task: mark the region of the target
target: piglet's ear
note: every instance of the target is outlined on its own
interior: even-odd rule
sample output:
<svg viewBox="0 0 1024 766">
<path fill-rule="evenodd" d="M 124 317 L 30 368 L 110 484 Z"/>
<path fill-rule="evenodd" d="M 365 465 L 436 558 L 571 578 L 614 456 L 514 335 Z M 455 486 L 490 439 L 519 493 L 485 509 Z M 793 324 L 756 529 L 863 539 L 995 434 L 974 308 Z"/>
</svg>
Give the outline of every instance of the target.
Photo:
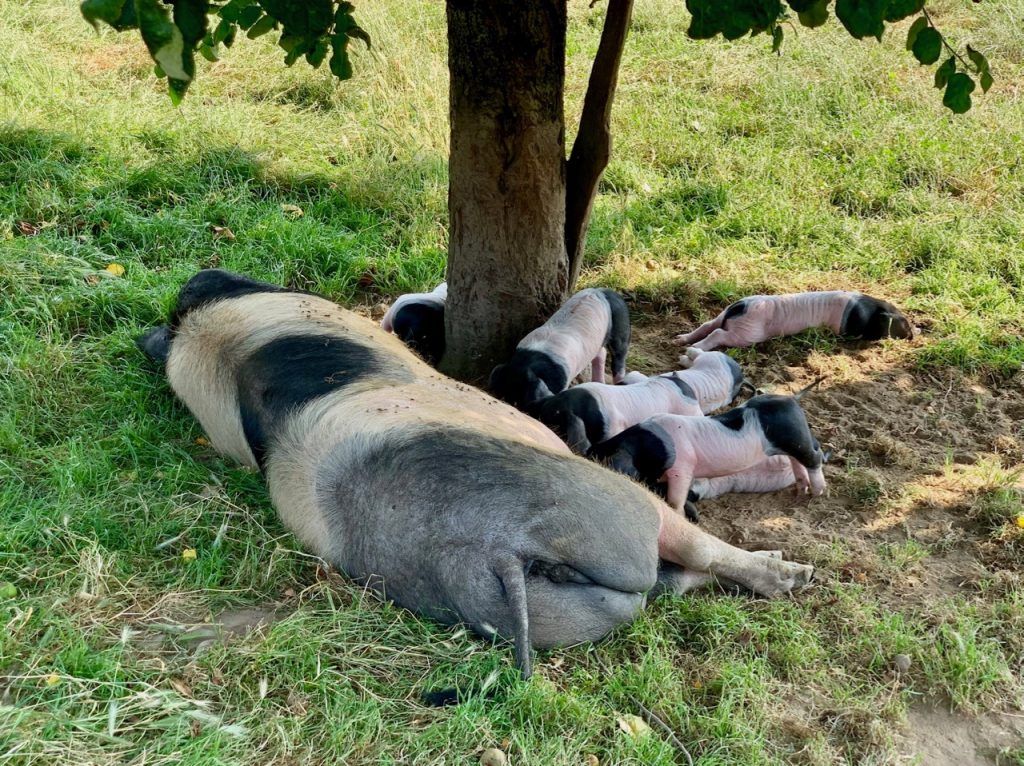
<svg viewBox="0 0 1024 766">
<path fill-rule="evenodd" d="M 172 339 L 169 326 L 161 325 L 148 331 L 136 339 L 136 346 L 153 361 L 162 365 L 166 363 L 169 353 Z"/>
</svg>

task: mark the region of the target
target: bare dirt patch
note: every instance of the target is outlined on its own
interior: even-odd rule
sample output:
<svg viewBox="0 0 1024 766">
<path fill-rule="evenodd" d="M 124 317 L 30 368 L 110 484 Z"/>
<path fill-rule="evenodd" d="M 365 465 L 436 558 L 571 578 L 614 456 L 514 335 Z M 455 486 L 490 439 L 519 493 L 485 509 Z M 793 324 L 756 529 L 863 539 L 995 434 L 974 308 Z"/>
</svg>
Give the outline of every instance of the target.
<svg viewBox="0 0 1024 766">
<path fill-rule="evenodd" d="M 998 385 L 974 379 L 957 371 L 925 372 L 912 368 L 909 344 L 842 345 L 826 354 L 786 341 L 775 341 L 741 353 L 745 374 L 759 388 L 775 393 L 792 393 L 825 375 L 827 380 L 802 400 L 813 430 L 832 457 L 826 469 L 829 495 L 808 502 L 785 492 L 766 495 L 731 495 L 701 504 L 704 527 L 738 545 L 785 549 L 788 556 L 812 561 L 832 576 L 873 586 L 883 600 L 922 600 L 972 589 L 981 579 L 1000 575 L 1015 580 L 1021 575 L 1001 553 L 990 528 L 976 519 L 975 504 L 983 492 L 1005 484 L 1007 474 L 1023 489 L 1024 427 L 1024 382 L 1019 375 Z M 635 322 L 630 362 L 646 374 L 676 369 L 679 350 L 670 339 L 690 325 L 673 316 L 647 316 Z M 907 558 L 899 554 L 900 544 L 917 543 L 927 552 Z"/>
<path fill-rule="evenodd" d="M 1024 717 L 992 713 L 977 717 L 971 717 L 950 711 L 948 705 L 932 704 L 919 704 L 908 712 L 907 737 L 901 748 L 910 763 L 922 766 L 1007 766 L 1019 762 L 1003 754 L 1008 750 L 1020 746 L 1024 740 Z"/>
</svg>

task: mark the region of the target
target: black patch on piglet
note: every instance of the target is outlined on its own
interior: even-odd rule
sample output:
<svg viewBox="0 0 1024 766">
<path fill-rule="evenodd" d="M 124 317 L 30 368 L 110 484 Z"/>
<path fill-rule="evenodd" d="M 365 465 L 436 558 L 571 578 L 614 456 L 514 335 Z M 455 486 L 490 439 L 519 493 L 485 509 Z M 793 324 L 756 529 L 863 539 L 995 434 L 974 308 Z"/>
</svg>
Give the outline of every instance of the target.
<svg viewBox="0 0 1024 766">
<path fill-rule="evenodd" d="M 716 420 L 729 429 L 736 431 L 742 430 L 745 420 L 744 414 L 746 405 L 742 407 L 738 407 L 716 415 L 711 416 L 711 419 Z M 749 400 L 754 402 L 754 399 Z"/>
<path fill-rule="evenodd" d="M 896 306 L 888 302 L 866 295 L 861 295 L 848 303 L 841 323 L 840 332 L 844 337 L 873 341 L 888 337 L 908 339 L 913 337 L 913 330 L 909 322 Z"/>
<path fill-rule="evenodd" d="M 679 390 L 684 397 L 695 401 L 699 399 L 690 385 L 672 373 L 669 373 L 658 376 L 662 378 L 666 379 L 673 383 Z"/>
<path fill-rule="evenodd" d="M 720 327 L 726 330 L 726 323 L 732 318 L 741 316 L 747 312 L 749 305 L 746 299 L 743 299 L 732 304 L 726 308 Z"/>
<path fill-rule="evenodd" d="M 819 444 L 812 434 L 802 409 L 793 397 L 772 395 L 765 395 L 752 398 L 739 410 L 748 409 L 755 411 L 762 430 L 768 443 L 775 451 L 769 450 L 768 454 L 787 454 L 809 469 L 819 468 L 823 460 Z"/>
<path fill-rule="evenodd" d="M 631 325 L 628 309 L 622 296 L 614 290 L 605 288 L 600 290 L 609 304 L 611 315 L 611 321 L 604 345 L 608 349 L 613 376 L 619 378 L 625 375 L 626 359 L 631 338 Z"/>
<path fill-rule="evenodd" d="M 530 413 L 557 434 L 576 454 L 585 454 L 591 446 L 604 440 L 607 430 L 607 419 L 596 396 L 585 388 L 575 387 L 543 400 L 530 408 Z"/>
<path fill-rule="evenodd" d="M 445 348 L 444 306 L 436 303 L 428 303 L 408 302 L 397 311 L 392 322 L 394 333 L 409 346 L 416 351 L 431 365 L 436 365 L 443 355 Z"/>
<path fill-rule="evenodd" d="M 667 469 L 674 464 L 676 457 L 674 444 L 669 434 L 660 426 L 653 422 L 648 421 L 630 428 L 606 441 L 592 447 L 587 456 L 597 460 L 613 470 L 628 476 L 644 484 L 655 493 L 664 494 L 664 488 L 659 486 L 659 481 Z"/>
<path fill-rule="evenodd" d="M 568 376 L 564 368 L 545 352 L 528 349 L 518 349 L 506 364 L 496 366 L 490 376 L 489 389 L 497 397 L 520 409 L 524 410 L 542 399 L 565 390 L 568 383 Z"/>
</svg>

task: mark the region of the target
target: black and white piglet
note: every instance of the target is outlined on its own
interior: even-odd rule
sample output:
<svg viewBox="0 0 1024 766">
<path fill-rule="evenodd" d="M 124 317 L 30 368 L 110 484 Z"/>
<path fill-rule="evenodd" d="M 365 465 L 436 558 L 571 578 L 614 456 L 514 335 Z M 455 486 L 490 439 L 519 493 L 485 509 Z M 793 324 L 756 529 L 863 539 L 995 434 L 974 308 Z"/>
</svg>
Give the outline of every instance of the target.
<svg viewBox="0 0 1024 766">
<path fill-rule="evenodd" d="M 655 415 L 664 413 L 699 416 L 729 404 L 736 396 L 744 380 L 742 371 L 737 362 L 722 352 L 704 352 L 691 348 L 684 357 L 688 365 L 686 369 L 649 377 L 633 372 L 626 377 L 626 385 L 610 385 L 598 383 L 584 383 L 541 401 L 529 411 L 559 435 L 575 453 L 584 454 L 591 447 Z"/>
<path fill-rule="evenodd" d="M 703 417 L 668 415 L 655 416 L 592 448 L 588 454 L 615 470 L 630 476 L 657 491 L 662 483 L 666 484 L 668 504 L 683 511 L 693 479 L 718 477 L 750 469 L 773 455 L 787 455 L 798 489 L 818 497 L 825 491 L 825 479 L 822 471 L 823 453 L 796 398 L 789 396 L 763 395 L 752 398 L 742 406 L 718 415 Z"/>
<path fill-rule="evenodd" d="M 394 333 L 411 348 L 416 351 L 430 364 L 436 365 L 444 353 L 445 345 L 444 313 L 447 296 L 447 282 L 442 282 L 432 292 L 402 295 L 390 306 L 381 321 L 381 326 L 385 331 Z"/>
<path fill-rule="evenodd" d="M 619 294 L 609 289 L 589 288 L 577 292 L 543 325 L 525 336 L 508 362 L 497 366 L 491 373 L 489 387 L 493 394 L 520 409 L 565 390 L 573 378 L 590 365 L 592 381 L 603 383 L 606 352 L 610 352 L 613 378 L 617 384 L 625 378 L 625 364 L 630 338 L 630 325 L 627 307 Z"/>
</svg>

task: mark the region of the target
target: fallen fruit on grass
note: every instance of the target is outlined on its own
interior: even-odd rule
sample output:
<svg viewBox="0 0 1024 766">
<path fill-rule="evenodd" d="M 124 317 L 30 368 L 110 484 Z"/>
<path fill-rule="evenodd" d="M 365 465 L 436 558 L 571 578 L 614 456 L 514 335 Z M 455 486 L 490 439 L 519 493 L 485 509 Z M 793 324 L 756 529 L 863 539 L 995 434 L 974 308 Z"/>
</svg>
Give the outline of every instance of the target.
<svg viewBox="0 0 1024 766">
<path fill-rule="evenodd" d="M 497 748 L 487 748 L 481 755 L 479 763 L 483 766 L 505 766 L 507 762 L 507 756 L 503 751 Z"/>
<path fill-rule="evenodd" d="M 1017 516 L 1016 521 L 1016 525 L 1020 528 L 1024 529 L 1024 514 L 1022 514 Z"/>
<path fill-rule="evenodd" d="M 50 687 L 57 685 L 60 681 L 59 675 L 55 674 L 49 674 L 45 679 L 45 684 Z"/>
<path fill-rule="evenodd" d="M 110 263 L 105 267 L 105 271 L 115 276 L 119 277 L 125 275 L 125 267 L 117 263 Z"/>
<path fill-rule="evenodd" d="M 0 582 L 0 600 L 7 600 L 15 598 L 17 594 L 17 589 L 12 583 L 6 582 Z"/>
<path fill-rule="evenodd" d="M 184 562 L 189 562 L 197 560 L 197 551 L 193 548 L 188 548 L 183 550 L 181 556 Z"/>
</svg>

